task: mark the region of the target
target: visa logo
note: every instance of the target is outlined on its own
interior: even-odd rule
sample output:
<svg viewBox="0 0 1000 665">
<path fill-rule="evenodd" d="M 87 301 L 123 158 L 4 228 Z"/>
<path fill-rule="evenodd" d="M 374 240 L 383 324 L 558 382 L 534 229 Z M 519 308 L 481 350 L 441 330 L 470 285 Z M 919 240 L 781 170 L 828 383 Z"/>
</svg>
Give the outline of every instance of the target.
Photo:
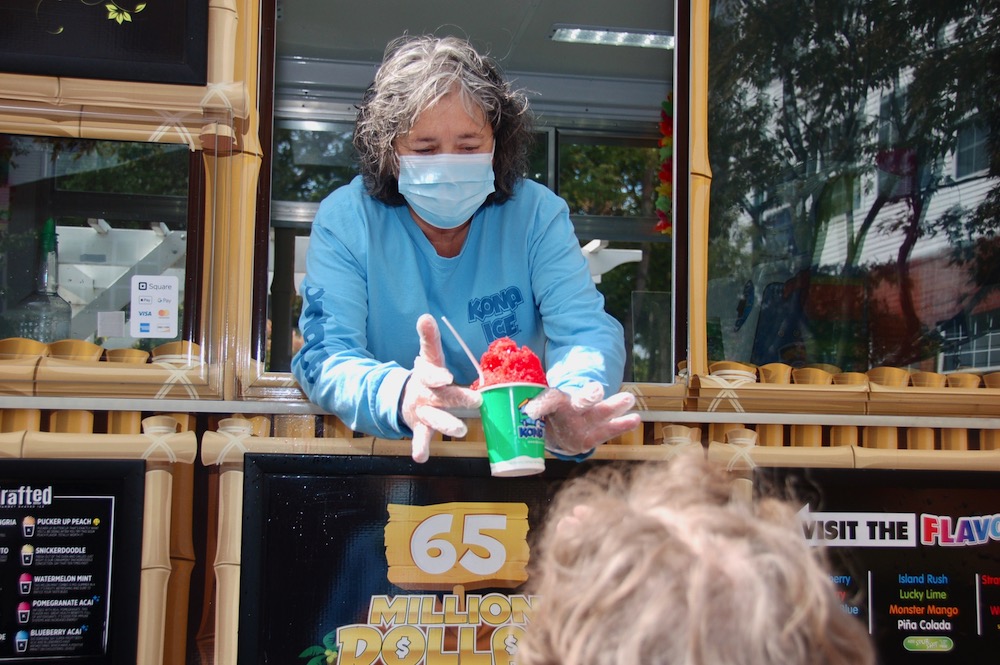
<svg viewBox="0 0 1000 665">
<path fill-rule="evenodd" d="M 141 317 L 147 317 L 152 316 L 152 311 L 150 310 L 139 310 L 138 315 Z"/>
</svg>

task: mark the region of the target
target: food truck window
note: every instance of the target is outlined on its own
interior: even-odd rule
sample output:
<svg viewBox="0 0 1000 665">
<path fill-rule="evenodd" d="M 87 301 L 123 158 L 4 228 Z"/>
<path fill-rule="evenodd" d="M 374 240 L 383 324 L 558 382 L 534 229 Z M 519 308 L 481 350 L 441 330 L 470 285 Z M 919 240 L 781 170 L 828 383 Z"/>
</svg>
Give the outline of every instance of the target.
<svg viewBox="0 0 1000 665">
<path fill-rule="evenodd" d="M 1000 331 L 997 207 L 1000 198 L 1000 143 L 997 139 L 996 79 L 967 64 L 996 58 L 997 47 L 974 2 L 951 12 L 943 5 L 928 6 L 909 14 L 910 2 L 890 6 L 860 5 L 853 10 L 802 21 L 777 0 L 755 4 L 711 3 L 708 144 L 712 175 L 708 299 L 708 360 L 733 360 L 751 363 L 828 364 L 847 372 L 885 365 L 942 372 L 1000 369 L 1000 355 L 992 351 Z"/>
<path fill-rule="evenodd" d="M 672 245 L 670 236 L 658 231 L 656 209 L 662 164 L 658 136 L 637 126 L 628 132 L 567 129 L 558 131 L 558 172 L 557 191 L 567 202 L 584 251 L 591 263 L 593 278 L 606 300 L 606 309 L 620 321 L 625 329 L 627 344 L 626 380 L 646 382 L 669 382 L 673 380 L 672 337 Z"/>
<path fill-rule="evenodd" d="M 258 205 L 258 234 L 267 233 L 266 256 L 261 242 L 255 262 L 255 336 L 251 351 L 267 372 L 287 372 L 301 341 L 297 328 L 300 306 L 299 289 L 312 219 L 321 198 L 355 174 L 350 138 L 356 106 L 382 58 L 385 43 L 402 34 L 453 34 L 465 37 L 501 60 L 509 79 L 527 91 L 536 117 L 537 137 L 527 176 L 549 187 L 569 200 L 572 221 L 598 287 L 606 296 L 607 310 L 624 324 L 630 359 L 625 380 L 673 381 L 672 244 L 655 214 L 663 160 L 660 148 L 662 105 L 671 89 L 673 54 L 670 50 L 558 44 L 550 39 L 557 13 L 564 20 L 581 11 L 576 3 L 560 1 L 542 10 L 514 4 L 497 13 L 495 4 L 475 2 L 439 8 L 400 2 L 377 6 L 377 19 L 356 4 L 345 10 L 339 3 L 278 3 L 274 25 L 273 107 L 271 127 Z M 672 30 L 674 10 L 669 3 L 639 2 L 632 9 L 631 26 Z M 586 19 L 591 22 L 615 24 L 625 18 L 611 6 Z"/>
<path fill-rule="evenodd" d="M 606 299 L 606 307 L 624 326 L 630 354 L 636 348 L 626 380 L 671 381 L 671 242 L 656 230 L 655 208 L 661 163 L 658 138 L 641 125 L 612 133 L 585 129 L 561 130 L 556 127 L 539 127 L 531 155 L 529 177 L 557 191 L 567 200 L 583 253 L 590 259 L 592 276 Z M 350 181 L 357 173 L 351 141 L 353 120 L 301 120 L 280 117 L 285 109 L 278 107 L 274 123 L 271 174 L 271 227 L 268 263 L 268 338 L 265 351 L 269 371 L 287 371 L 301 340 L 296 326 L 300 309 L 299 285 L 304 274 L 309 230 L 320 201 L 335 188 Z"/>
<path fill-rule="evenodd" d="M 195 306 L 185 307 L 185 294 L 196 271 L 187 271 L 189 235 L 200 225 L 190 221 L 189 207 L 198 208 L 190 189 L 201 156 L 182 145 L 40 137 L 0 134 L 0 289 L 2 337 L 26 337 L 48 342 L 68 338 L 91 341 L 107 349 L 136 347 L 148 350 L 172 340 L 191 339 L 196 329 Z M 149 328 L 132 325 L 136 317 L 133 278 L 148 278 L 150 282 L 176 285 L 168 304 L 152 302 Z M 52 267 L 43 259 L 53 232 L 57 261 Z M 43 267 L 49 274 L 48 288 L 39 288 Z"/>
</svg>

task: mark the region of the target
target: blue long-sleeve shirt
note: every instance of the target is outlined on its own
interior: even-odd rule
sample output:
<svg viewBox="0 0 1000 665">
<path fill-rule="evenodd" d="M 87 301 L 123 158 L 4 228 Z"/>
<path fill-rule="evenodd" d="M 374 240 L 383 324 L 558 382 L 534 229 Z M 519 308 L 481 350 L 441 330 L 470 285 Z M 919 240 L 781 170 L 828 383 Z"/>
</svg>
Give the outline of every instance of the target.
<svg viewBox="0 0 1000 665">
<path fill-rule="evenodd" d="M 420 346 L 415 323 L 423 312 L 449 319 L 478 358 L 494 339 L 507 336 L 541 356 L 550 385 L 570 392 L 593 380 L 603 385 L 607 394 L 619 390 L 624 368 L 624 346 L 622 325 L 604 311 L 604 299 L 595 287 L 571 224 L 565 202 L 545 187 L 531 181 L 522 181 L 506 204 L 483 206 L 475 213 L 462 251 L 452 259 L 439 256 L 404 206 L 387 206 L 368 195 L 359 176 L 324 199 L 313 223 L 302 290 L 303 300 L 300 327 L 305 343 L 292 361 L 292 372 L 311 402 L 336 415 L 353 429 L 384 438 L 405 438 L 413 435 L 398 419 L 400 395 Z M 470 384 L 476 377 L 475 369 L 452 334 L 442 324 L 441 335 L 447 366 L 458 384 Z"/>
</svg>

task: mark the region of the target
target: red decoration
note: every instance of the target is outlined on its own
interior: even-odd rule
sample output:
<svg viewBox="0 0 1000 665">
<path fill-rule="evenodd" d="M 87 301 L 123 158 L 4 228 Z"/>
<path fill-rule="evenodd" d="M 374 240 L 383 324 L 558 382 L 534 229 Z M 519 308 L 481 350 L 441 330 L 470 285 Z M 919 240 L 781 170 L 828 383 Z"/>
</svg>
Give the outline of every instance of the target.
<svg viewBox="0 0 1000 665">
<path fill-rule="evenodd" d="M 672 94 L 668 94 L 666 100 L 661 103 L 661 119 L 659 126 L 661 137 L 659 141 L 661 165 L 658 176 L 660 183 L 656 188 L 657 198 L 655 202 L 655 208 L 658 219 L 655 229 L 666 235 L 672 234 L 672 223 L 671 219 L 672 205 L 673 163 L 673 107 Z"/>
</svg>

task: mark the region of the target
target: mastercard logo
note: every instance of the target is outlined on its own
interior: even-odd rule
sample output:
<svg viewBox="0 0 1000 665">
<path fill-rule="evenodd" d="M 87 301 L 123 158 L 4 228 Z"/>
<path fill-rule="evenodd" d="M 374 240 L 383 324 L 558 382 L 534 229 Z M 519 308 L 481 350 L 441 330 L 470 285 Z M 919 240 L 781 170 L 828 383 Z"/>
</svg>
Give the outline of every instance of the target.
<svg viewBox="0 0 1000 665">
<path fill-rule="evenodd" d="M 158 312 L 158 316 L 163 317 L 165 317 L 169 315 L 169 310 L 165 309 L 159 309 Z"/>
</svg>

